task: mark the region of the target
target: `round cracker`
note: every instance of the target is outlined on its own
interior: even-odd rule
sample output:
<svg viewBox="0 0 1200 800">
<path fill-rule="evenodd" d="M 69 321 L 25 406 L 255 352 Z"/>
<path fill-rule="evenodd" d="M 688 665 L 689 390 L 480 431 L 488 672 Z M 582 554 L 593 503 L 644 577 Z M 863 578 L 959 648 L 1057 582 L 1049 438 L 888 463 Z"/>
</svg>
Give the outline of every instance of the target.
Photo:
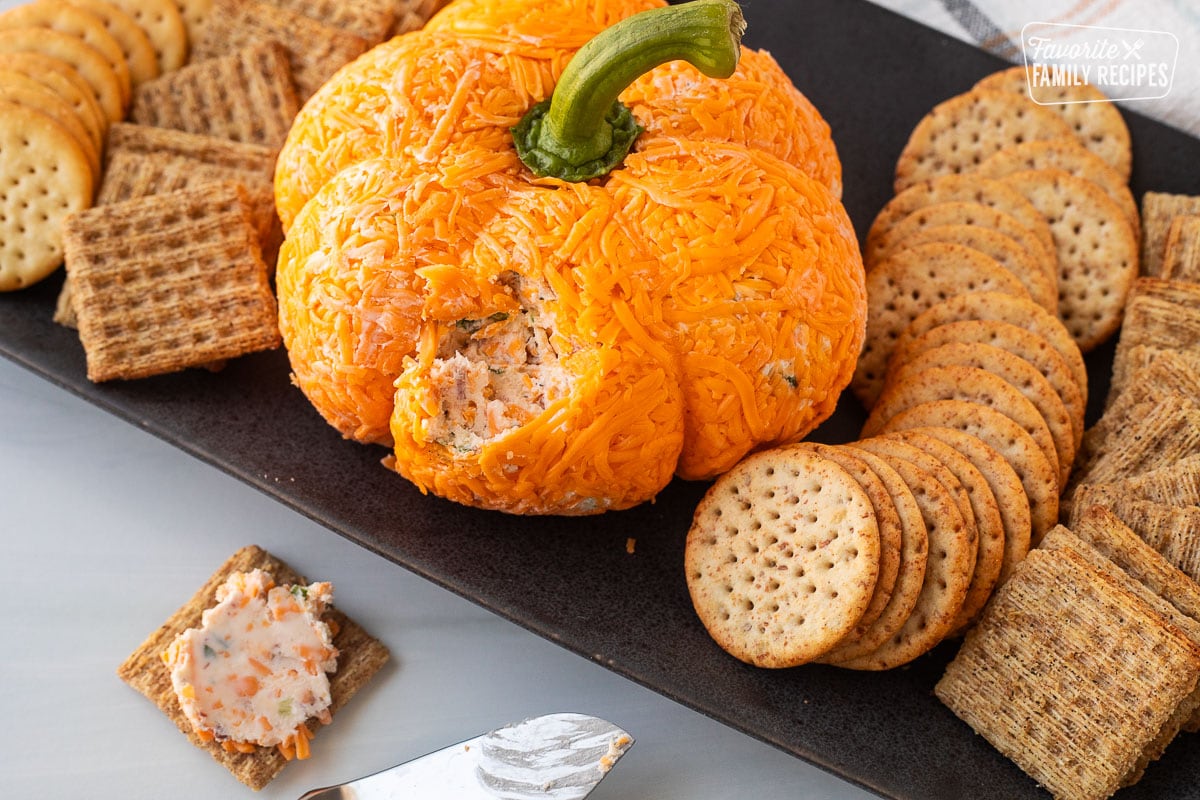
<svg viewBox="0 0 1200 800">
<path fill-rule="evenodd" d="M 894 187 L 897 194 L 920 182 L 940 175 L 970 172 L 989 156 L 1004 147 L 1030 140 L 1063 138 L 1071 135 L 1071 128 L 1059 115 L 1024 98 L 1005 91 L 979 89 L 960 94 L 937 105 L 915 127 L 897 162 Z"/>
<path fill-rule="evenodd" d="M 85 209 L 90 205 L 93 189 L 92 173 L 83 149 L 64 128 L 47 115 L 11 102 L 0 101 L 0 280 L 0 290 L 7 291 L 28 286 L 46 277 L 62 263 L 61 223 L 71 213 Z"/>
<path fill-rule="evenodd" d="M 897 347 L 903 348 L 906 340 L 922 335 L 931 329 L 952 322 L 967 320 L 990 320 L 1008 323 L 1031 331 L 1046 340 L 1064 359 L 1085 403 L 1088 395 L 1088 377 L 1082 353 L 1070 333 L 1058 318 L 1032 302 L 1012 295 L 1000 293 L 977 293 L 954 297 L 930 309 L 915 320 L 904 333 Z"/>
<path fill-rule="evenodd" d="M 59 96 L 39 82 L 20 74 L 0 70 L 0 100 L 11 102 L 42 112 L 53 119 L 67 131 L 83 150 L 88 159 L 94 182 L 100 178 L 100 151 L 95 145 L 85 126 L 69 104 Z"/>
<path fill-rule="evenodd" d="M 1009 463 L 995 450 L 976 437 L 955 429 L 940 427 L 911 428 L 910 432 L 918 432 L 947 444 L 969 460 L 983 476 L 996 500 L 1003 527 L 1004 547 L 1002 562 L 996 584 L 997 588 L 1005 582 L 1017 564 L 1024 560 L 1030 548 L 1031 530 L 1030 505 L 1020 479 Z M 984 546 L 981 538 L 981 551 Z"/>
<path fill-rule="evenodd" d="M 1054 239 L 1045 219 L 1033 205 L 1019 192 L 1001 182 L 975 174 L 947 174 L 916 184 L 895 195 L 876 216 L 867 234 L 864 259 L 868 270 L 890 251 L 891 245 L 896 241 L 894 229 L 908 217 L 926 207 L 944 203 L 963 202 L 977 203 L 1008 215 L 1016 220 L 1035 236 L 1048 256 L 1054 255 Z"/>
<path fill-rule="evenodd" d="M 127 106 L 132 95 L 132 88 L 129 65 L 120 44 L 105 27 L 103 21 L 94 15 L 63 0 L 36 0 L 36 2 L 18 6 L 0 14 L 0 29 L 16 29 L 51 30 L 72 36 L 101 55 L 118 79 L 123 103 Z"/>
<path fill-rule="evenodd" d="M 1013 352 L 987 343 L 954 341 L 925 350 L 911 357 L 888 374 L 888 382 L 902 383 L 929 368 L 953 366 L 981 369 L 1004 380 L 1028 399 L 1041 415 L 1054 441 L 1060 470 L 1060 485 L 1065 486 L 1082 436 L 1082 418 L 1077 422 L 1048 378 L 1031 363 Z"/>
<path fill-rule="evenodd" d="M 979 203 L 959 201 L 935 204 L 916 210 L 896 224 L 891 230 L 887 246 L 882 248 L 879 254 L 880 259 L 885 258 L 893 248 L 919 231 L 931 227 L 946 225 L 966 225 L 996 231 L 1017 242 L 1048 277 L 1057 285 L 1057 265 L 1051 244 L 1044 244 L 1040 237 L 1010 215 Z"/>
<path fill-rule="evenodd" d="M 976 546 L 953 496 L 934 477 L 905 459 L 878 455 L 898 472 L 910 489 L 921 510 L 928 537 L 929 552 L 922 588 L 916 604 L 900 630 L 873 651 L 853 659 L 838 662 L 838 666 L 861 670 L 883 670 L 901 666 L 928 652 L 949 634 L 966 597 L 974 564 Z M 871 447 L 871 443 L 857 442 L 849 446 L 858 449 Z"/>
<path fill-rule="evenodd" d="M 1055 440 L 1037 407 L 1018 390 L 1002 378 L 983 369 L 957 365 L 930 367 L 919 373 L 910 373 L 903 381 L 889 382 L 864 424 L 861 435 L 865 437 L 878 435 L 891 417 L 906 409 L 923 403 L 941 400 L 963 400 L 995 409 L 1015 422 L 1032 437 L 1053 467 L 1060 487 L 1064 486 Z"/>
<path fill-rule="evenodd" d="M 1058 315 L 1085 354 L 1113 335 L 1121 324 L 1126 299 L 1138 273 L 1139 243 L 1119 206 L 1095 184 L 1061 170 L 1049 169 L 1015 171 L 1002 180 L 1017 189 L 1047 218 L 1054 236 L 1059 270 L 1059 298 Z"/>
<path fill-rule="evenodd" d="M 895 436 L 864 438 L 851 445 L 852 449 L 866 450 L 889 460 L 898 458 L 906 461 L 931 476 L 948 491 L 963 519 L 966 533 L 977 546 L 978 533 L 972 504 L 967 490 L 955 474 L 936 458 Z M 972 564 L 976 556 L 972 555 Z"/>
<path fill-rule="evenodd" d="M 924 581 L 928 557 L 928 537 L 920 509 L 911 491 L 898 473 L 882 459 L 864 450 L 854 450 L 854 457 L 867 465 L 883 484 L 897 513 L 901 528 L 901 545 L 900 560 L 896 580 L 888 604 L 874 623 L 855 637 L 847 636 L 817 661 L 834 664 L 869 654 L 900 631 L 918 601 Z M 849 449 L 843 446 L 839 450 Z"/>
<path fill-rule="evenodd" d="M 1031 523 L 1031 543 L 1035 544 L 1058 522 L 1059 489 L 1056 472 L 1034 440 L 1017 424 L 1001 413 L 985 406 L 960 400 L 942 400 L 914 406 L 892 417 L 884 428 L 883 433 L 921 427 L 946 427 L 975 436 L 996 451 L 1008 462 L 1020 479 L 1030 507 Z"/>
<path fill-rule="evenodd" d="M 731 655 L 756 666 L 776 668 L 795 666 L 819 657 L 849 632 L 868 607 L 879 572 L 879 533 L 870 499 L 858 482 L 837 464 L 806 449 L 785 449 L 763 452 L 747 458 L 717 480 L 699 504 L 685 546 L 685 573 L 696 612 L 714 640 Z"/>
<path fill-rule="evenodd" d="M 180 68 L 186 63 L 188 54 L 188 37 L 179 5 L 173 0 L 108 0 L 131 16 L 147 36 L 154 49 L 160 75 Z"/>
<path fill-rule="evenodd" d="M 1133 228 L 1136 235 L 1140 235 L 1140 216 L 1136 201 L 1126 182 L 1114 168 L 1094 153 L 1086 149 L 1073 139 L 1062 139 L 1027 142 L 999 151 L 980 165 L 978 173 L 997 180 L 1015 172 L 1028 169 L 1057 168 L 1097 184 L 1119 205 Z"/>
<path fill-rule="evenodd" d="M 821 457 L 831 460 L 849 473 L 866 492 L 874 511 L 880 538 L 880 557 L 879 572 L 873 596 L 866 610 L 851 630 L 835 646 L 856 640 L 876 621 L 890 602 L 900 565 L 902 532 L 899 514 L 883 482 L 864 461 L 846 449 L 818 443 L 804 442 L 792 446 L 814 450 Z"/>
<path fill-rule="evenodd" d="M 213 0 L 176 0 L 186 32 L 189 45 L 189 50 L 194 49 L 202 37 L 204 25 L 212 10 Z"/>
<path fill-rule="evenodd" d="M 1029 299 L 1028 293 L 1017 278 L 982 253 L 960 245 L 948 243 L 928 243 L 893 253 L 866 276 L 868 315 L 864 343 L 850 387 L 866 408 L 871 408 L 882 389 L 889 360 L 896 341 L 914 320 L 930 307 L 956 295 L 982 291 L 1010 293 Z"/>
<path fill-rule="evenodd" d="M 0 31 L 0 53 L 38 53 L 64 62 L 74 69 L 89 85 L 94 97 L 110 123 L 123 119 L 126 107 L 118 77 L 102 55 L 73 36 L 50 29 L 19 28 Z"/>
<path fill-rule="evenodd" d="M 64 62 L 38 53 L 1 53 L 0 58 L 0 69 L 8 73 L 15 73 L 36 81 L 52 91 L 69 104 L 86 129 L 93 146 L 99 154 L 103 152 L 104 138 L 108 123 L 93 94 L 90 86 L 77 71 Z"/>
<path fill-rule="evenodd" d="M 98 18 L 113 38 L 120 46 L 128 66 L 132 86 L 135 87 L 159 76 L 160 72 L 156 50 L 146 33 L 134 18 L 119 7 L 103 0 L 64 0 L 71 5 L 77 7 Z"/>
<path fill-rule="evenodd" d="M 936 327 L 913 339 L 905 339 L 893 354 L 891 368 L 899 372 L 911 362 L 934 350 L 939 350 L 949 345 L 985 345 L 1004 351 L 1028 363 L 1044 377 L 1062 402 L 1071 421 L 1072 444 L 1077 454 L 1081 443 L 1084 423 L 1085 405 L 1066 363 L 1045 339 L 1030 331 L 1010 324 L 993 320 L 963 320 Z"/>
<path fill-rule="evenodd" d="M 1061 86 L 1039 86 L 1033 96 L 1040 105 L 1058 114 L 1067 123 L 1074 139 L 1114 168 L 1124 182 L 1130 179 L 1132 162 L 1131 137 L 1127 126 L 1118 108 L 1096 87 L 1089 85 L 1065 85 Z M 976 88 L 1003 91 L 1030 97 L 1030 89 L 1025 67 L 1019 65 L 989 75 L 976 84 Z"/>
<path fill-rule="evenodd" d="M 977 551 L 973 573 L 966 597 L 955 622 L 951 636 L 959 633 L 977 617 L 997 584 L 1005 555 L 1005 530 L 998 503 L 986 478 L 971 460 L 951 446 L 938 439 L 917 431 L 910 430 L 886 434 L 887 437 L 896 437 L 936 459 L 956 477 L 967 493 L 977 532 Z"/>
<path fill-rule="evenodd" d="M 1010 237 L 990 228 L 966 224 L 952 225 L 936 225 L 919 228 L 893 245 L 892 252 L 926 243 L 941 242 L 960 244 L 984 253 L 1017 277 L 1025 287 L 1034 302 L 1053 313 L 1057 312 L 1058 298 L 1057 277 L 1046 274 L 1043 264 L 1033 258 L 1027 250 Z"/>
</svg>

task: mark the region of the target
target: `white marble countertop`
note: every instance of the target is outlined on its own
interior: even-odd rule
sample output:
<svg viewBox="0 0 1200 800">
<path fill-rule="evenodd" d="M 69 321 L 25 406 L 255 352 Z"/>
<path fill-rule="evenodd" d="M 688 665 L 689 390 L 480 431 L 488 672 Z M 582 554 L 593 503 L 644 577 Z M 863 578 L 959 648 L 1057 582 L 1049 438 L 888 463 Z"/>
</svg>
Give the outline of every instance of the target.
<svg viewBox="0 0 1200 800">
<path fill-rule="evenodd" d="M 667 800 L 722 800 L 739 795 L 764 800 L 855 800 L 871 796 L 806 763 L 700 715 L 507 622 L 319 526 L 235 479 L 0 358 L 0 563 L 4 564 L 6 609 L 0 617 L 0 638 L 9 647 L 0 664 L 0 790 L 4 797 L 116 799 L 298 798 L 304 791 L 364 775 L 521 718 L 552 711 L 579 711 L 603 717 L 627 729 L 638 742 L 592 797 Z M 338 605 L 390 648 L 394 659 L 317 737 L 311 760 L 290 765 L 264 791 L 253 793 L 190 743 L 151 703 L 116 678 L 115 669 L 133 649 L 195 591 L 230 554 L 246 544 L 259 544 L 312 577 L 334 582 Z"/>
</svg>

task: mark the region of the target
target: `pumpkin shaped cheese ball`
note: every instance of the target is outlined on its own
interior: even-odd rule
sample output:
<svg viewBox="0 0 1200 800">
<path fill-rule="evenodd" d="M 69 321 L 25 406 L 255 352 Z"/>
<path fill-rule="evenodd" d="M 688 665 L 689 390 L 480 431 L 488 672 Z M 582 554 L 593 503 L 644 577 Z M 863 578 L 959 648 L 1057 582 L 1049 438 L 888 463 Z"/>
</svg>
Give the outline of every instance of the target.
<svg viewBox="0 0 1200 800">
<path fill-rule="evenodd" d="M 750 451 L 800 439 L 831 414 L 853 371 L 865 330 L 865 279 L 855 233 L 840 201 L 840 168 L 825 122 L 779 72 L 772 103 L 794 102 L 803 135 L 778 132 L 774 114 L 725 110 L 725 122 L 689 125 L 682 118 L 712 118 L 688 93 L 677 66 L 661 99 L 648 84 L 631 93 L 643 118 L 616 99 L 629 85 L 664 63 L 686 60 L 698 94 L 737 70 L 743 22 L 732 0 L 702 0 L 638 13 L 596 35 L 575 54 L 565 13 L 585 5 L 579 0 L 542 4 L 524 0 L 482 4 L 491 30 L 520 32 L 514 40 L 484 36 L 461 0 L 448 6 L 426 32 L 399 37 L 348 66 L 307 104 L 279 159 L 276 200 L 288 229 L 277 271 L 281 329 L 297 384 L 327 421 L 349 438 L 392 446 L 389 464 L 422 489 L 463 504 L 521 514 L 588 514 L 629 507 L 653 498 L 674 477 L 706 479 L 726 471 Z M 626 2 L 586 4 L 593 21 L 638 10 Z M 401 74 L 449 74 L 451 62 L 462 66 L 455 81 L 429 84 Z M 775 74 L 758 57 L 746 75 Z M 377 92 L 367 113 L 354 97 Z M 531 31 L 543 31 L 544 42 L 530 45 Z"/>
</svg>

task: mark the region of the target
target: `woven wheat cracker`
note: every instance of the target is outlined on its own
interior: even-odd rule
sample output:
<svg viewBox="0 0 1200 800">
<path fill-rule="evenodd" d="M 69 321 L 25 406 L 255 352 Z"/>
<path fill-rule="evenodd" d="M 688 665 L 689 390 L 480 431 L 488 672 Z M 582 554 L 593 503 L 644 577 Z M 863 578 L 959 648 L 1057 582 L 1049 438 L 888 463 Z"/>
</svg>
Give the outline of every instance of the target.
<svg viewBox="0 0 1200 800">
<path fill-rule="evenodd" d="M 103 205 L 152 194 L 177 190 L 203 183 L 220 180 L 235 181 L 246 189 L 264 262 L 272 266 L 282 236 L 275 211 L 271 183 L 273 167 L 273 151 L 268 148 L 163 128 L 118 123 L 108 130 L 107 168 L 96 196 L 96 205 Z M 72 298 L 72 282 L 68 274 L 60 292 L 54 316 L 55 322 L 70 327 L 77 327 Z"/>
<path fill-rule="evenodd" d="M 173 721 L 194 745 L 206 751 L 243 783 L 254 789 L 261 789 L 283 769 L 287 762 L 276 748 L 257 747 L 252 753 L 227 752 L 215 741 L 204 742 L 197 736 L 178 703 L 169 673 L 160 656 L 180 632 L 200 625 L 202 612 L 216 603 L 216 590 L 233 573 L 261 569 L 270 573 L 279 585 L 308 583 L 287 564 L 258 547 L 249 545 L 233 554 L 184 605 L 142 643 L 118 668 L 117 675 L 127 684 L 150 700 Z M 332 642 L 338 651 L 338 669 L 330 675 L 331 711 L 335 716 L 358 691 L 370 681 L 390 657 L 388 649 L 337 608 L 327 608 L 326 619 L 337 628 Z"/>
<path fill-rule="evenodd" d="M 1010 215 L 980 203 L 964 201 L 952 201 L 929 205 L 914 211 L 897 222 L 889 232 L 875 257 L 876 261 L 884 259 L 895 248 L 926 229 L 950 225 L 984 229 L 1001 234 L 1016 242 L 1025 252 L 1028 258 L 1046 275 L 1047 279 L 1056 283 L 1058 270 L 1051 237 L 1045 244 L 1039 235 Z M 1039 224 L 1049 233 L 1045 220 L 1039 218 Z"/>
<path fill-rule="evenodd" d="M 1065 800 L 1108 797 L 1120 787 L 1179 706 L 1192 693 L 1200 676 L 1200 652 L 1178 629 L 1166 623 L 1146 602 L 1101 576 L 1083 560 L 1070 553 L 1034 551 L 994 599 L 935 688 L 935 693 L 951 710 L 1053 794 Z"/>
<path fill-rule="evenodd" d="M 26 76 L 0 71 L 0 100 L 20 105 L 48 116 L 66 130 L 83 151 L 88 161 L 94 181 L 98 180 L 100 171 L 100 153 L 86 127 L 70 105 L 58 95 L 42 84 Z"/>
<path fill-rule="evenodd" d="M 1200 408 L 1191 396 L 1171 392 L 1155 402 L 1140 403 L 1130 409 L 1128 417 L 1116 420 L 1102 440 L 1085 444 L 1085 455 L 1080 460 L 1073 480 L 1077 483 L 1110 483 L 1146 472 L 1200 452 Z"/>
<path fill-rule="evenodd" d="M 836 464 L 807 449 L 785 449 L 750 456 L 716 481 L 698 506 L 685 546 L 685 573 L 694 608 L 713 639 L 730 654 L 752 665 L 774 668 L 795 666 L 819 657 L 851 630 L 870 604 L 879 569 L 879 534 L 869 497 L 852 476 Z"/>
<path fill-rule="evenodd" d="M 193 44 L 192 58 L 197 60 L 220 57 L 242 49 L 277 42 L 284 46 L 297 97 L 301 103 L 309 97 L 341 67 L 358 57 L 367 49 L 367 42 L 360 37 L 288 9 L 252 0 L 213 0 L 212 12 L 199 41 Z"/>
<path fill-rule="evenodd" d="M 278 149 L 285 139 L 298 106 L 284 49 L 273 43 L 244 49 L 229 55 L 200 61 L 141 85 L 135 94 L 130 120 L 142 125 L 162 127 Z"/>
<path fill-rule="evenodd" d="M 1056 312 L 1058 300 L 1057 277 L 1046 272 L 1041 264 L 1030 255 L 1028 251 L 1013 239 L 990 228 L 966 224 L 924 226 L 894 244 L 891 250 L 896 251 L 931 242 L 947 242 L 966 246 L 985 254 L 1017 277 L 1025 287 L 1034 302 L 1052 312 Z"/>
<path fill-rule="evenodd" d="M 1031 169 L 1057 168 L 1094 183 L 1104 190 L 1120 207 L 1133 228 L 1136 235 L 1140 235 L 1140 218 L 1136 201 L 1124 178 L 1110 165 L 1097 155 L 1083 147 L 1075 139 L 1062 139 L 1027 142 L 1003 149 L 987 159 L 978 169 L 979 174 L 998 179 L 1014 172 Z"/>
<path fill-rule="evenodd" d="M 1002 179 L 1023 193 L 1046 217 L 1054 234 L 1059 270 L 1059 315 L 1084 353 L 1093 349 L 1112 335 L 1120 325 L 1126 298 L 1138 272 L 1138 242 L 1133 230 L 1117 204 L 1095 184 L 1059 169 L 1021 170 Z"/>
<path fill-rule="evenodd" d="M 1195 581 L 1200 581 L 1200 508 L 1193 506 L 1172 506 L 1134 498 L 1111 491 L 1098 483 L 1079 486 L 1069 517 L 1070 527 L 1077 527 L 1082 517 L 1093 506 L 1104 506 L 1174 567 Z"/>
<path fill-rule="evenodd" d="M 1080 540 L 1089 544 L 1143 585 L 1192 620 L 1200 621 L 1200 585 L 1172 565 L 1104 506 L 1090 506 L 1075 518 L 1073 531 Z M 1190 732 L 1200 731 L 1200 712 L 1193 712 L 1183 727 Z"/>
<path fill-rule="evenodd" d="M 941 175 L 969 172 L 998 150 L 1024 141 L 1062 138 L 1071 135 L 1070 127 L 1054 112 L 1034 104 L 1027 99 L 1004 91 L 976 89 L 946 100 L 935 107 L 915 127 L 897 162 L 894 188 L 897 193 L 921 181 Z"/>
<path fill-rule="evenodd" d="M 943 400 L 921 404 L 905 410 L 892 417 L 883 429 L 884 433 L 915 428 L 940 427 L 953 429 L 976 437 L 1001 455 L 1010 465 L 1021 481 L 1030 508 L 1031 526 L 1031 543 L 1036 544 L 1045 533 L 1057 523 L 1059 512 L 1059 490 L 1057 473 L 1036 443 L 1021 427 L 999 412 L 978 404 L 956 400 Z"/>
<path fill-rule="evenodd" d="M 61 227 L 66 217 L 89 206 L 93 195 L 92 172 L 83 148 L 61 125 L 42 113 L 10 102 L 0 101 L 0 207 L 6 210 L 0 220 L 0 292 L 20 289 L 42 280 L 62 263 L 63 253 Z"/>
<path fill-rule="evenodd" d="M 1069 421 L 1063 418 L 1058 437 L 1050 428 L 1036 405 L 1018 389 L 1000 377 L 984 369 L 959 365 L 929 367 L 919 373 L 911 373 L 902 381 L 889 381 L 863 427 L 862 436 L 876 436 L 886 425 L 889 419 L 902 411 L 922 403 L 944 400 L 963 400 L 994 409 L 1015 422 L 1033 438 L 1059 477 L 1060 486 L 1064 485 L 1067 470 L 1060 466 L 1059 446 L 1066 447 L 1068 454 L 1074 454 Z"/>
<path fill-rule="evenodd" d="M 270 0 L 271 4 L 334 27 L 359 37 L 371 48 L 387 39 L 395 21 L 395 0 L 317 0 Z"/>
<path fill-rule="evenodd" d="M 397 35 L 421 28 L 436 12 L 446 4 L 446 0 L 393 0 L 394 23 L 389 36 Z"/>
<path fill-rule="evenodd" d="M 64 227 L 66 261 L 81 340 L 86 354 L 90 381 L 136 378 L 165 373 L 279 346 L 275 307 L 245 192 L 238 184 L 216 183 L 100 207 L 70 216 Z"/>
<path fill-rule="evenodd" d="M 1030 546 L 1031 532 L 1030 504 L 1018 475 L 1000 453 L 976 437 L 958 430 L 942 427 L 909 428 L 897 434 L 919 434 L 926 439 L 934 439 L 952 448 L 974 466 L 983 477 L 996 501 L 1002 527 L 1002 555 L 996 585 L 1002 584 L 1027 554 Z M 994 545 L 985 539 L 985 532 L 981 526 L 980 559 L 985 557 L 984 548 Z"/>
<path fill-rule="evenodd" d="M 906 249 L 893 254 L 867 274 L 868 317 L 864 344 L 850 387 L 866 408 L 872 406 L 882 390 L 888 363 L 896 342 L 913 321 L 929 308 L 953 296 L 975 292 L 1001 292 L 1028 298 L 1028 293 L 1017 278 L 982 253 L 959 245 L 944 243 L 931 243 Z"/>
<path fill-rule="evenodd" d="M 1122 380 L 1127 383 L 1109 404 L 1102 415 L 1086 433 L 1082 445 L 1080 458 L 1089 459 L 1119 427 L 1126 425 L 1137 407 L 1147 404 L 1153 408 L 1174 396 L 1193 397 L 1200 396 L 1200 351 L 1194 352 L 1163 350 L 1142 367 L 1130 371 L 1130 376 Z M 1134 348 L 1141 353 L 1146 348 Z"/>
<path fill-rule="evenodd" d="M 921 336 L 933 328 L 949 323 L 968 320 L 1002 322 L 1026 329 L 1043 339 L 1062 357 L 1085 403 L 1088 396 L 1088 376 L 1082 353 L 1067 329 L 1057 317 L 1028 300 L 1007 294 L 987 293 L 972 293 L 951 298 L 933 307 L 915 320 L 906 331 L 897 345 L 898 349 L 903 348 L 908 340 Z"/>
<path fill-rule="evenodd" d="M 1068 125 L 1075 140 L 1109 164 L 1124 181 L 1128 181 L 1132 167 L 1131 136 L 1120 112 L 1101 91 L 1090 85 L 1030 86 L 1025 67 L 1015 66 L 987 76 L 976 84 L 977 88 L 1005 91 L 1029 97 L 1040 105 L 1060 115 Z"/>
<path fill-rule="evenodd" d="M 15 28 L 0 31 L 0 54 L 25 53 L 35 53 L 62 61 L 71 67 L 87 82 L 94 97 L 109 122 L 116 122 L 124 117 L 128 105 L 118 76 L 104 56 L 75 36 L 46 28 Z"/>
<path fill-rule="evenodd" d="M 1109 406 L 1124 391 L 1132 374 L 1140 363 L 1132 357 L 1135 352 L 1145 356 L 1158 351 L 1176 351 L 1182 355 L 1194 355 L 1200 352 L 1200 284 L 1143 277 L 1137 280 L 1131 290 L 1125 312 L 1125 318 L 1113 360 L 1113 381 L 1108 402 Z"/>
<path fill-rule="evenodd" d="M 1200 283 L 1200 215 L 1182 215 L 1174 218 L 1170 225 L 1165 246 L 1162 273 L 1163 279 Z"/>
<path fill-rule="evenodd" d="M 950 633 L 967 594 L 975 560 L 976 542 L 964 519 L 952 494 L 931 474 L 919 468 L 907 459 L 890 455 L 900 449 L 897 441 L 865 440 L 853 443 L 850 447 L 874 453 L 895 469 L 909 487 L 921 511 L 928 537 L 928 560 L 920 594 L 915 605 L 901 628 L 872 652 L 847 660 L 839 660 L 836 665 L 851 669 L 876 671 L 894 668 L 910 662 L 932 649 Z"/>
<path fill-rule="evenodd" d="M 111 126 L 108 133 L 106 150 L 109 154 L 119 152 L 179 156 L 217 166 L 257 174 L 269 182 L 273 177 L 275 150 L 266 146 L 234 141 L 227 138 L 189 133 L 180 130 L 127 123 L 119 123 Z"/>
<path fill-rule="evenodd" d="M 1074 560 L 1084 563 L 1102 577 L 1110 586 L 1134 596 L 1150 609 L 1163 624 L 1173 629 L 1200 651 L 1200 623 L 1173 605 L 1127 569 L 1124 563 L 1119 564 L 1068 529 L 1060 525 L 1047 534 L 1041 546 L 1045 551 L 1065 554 Z M 1147 766 L 1160 757 L 1168 745 L 1200 708 L 1200 691 L 1194 689 L 1178 703 L 1175 710 L 1163 723 L 1158 732 L 1145 746 L 1135 763 L 1122 779 L 1121 786 L 1129 786 L 1140 780 Z M 1139 555 L 1148 555 L 1163 561 L 1160 556 L 1142 543 L 1141 551 L 1117 553 L 1118 557 L 1129 557 L 1136 561 Z M 1141 574 L 1137 564 L 1132 564 L 1133 569 Z"/>
<path fill-rule="evenodd" d="M 118 80 L 123 104 L 127 106 L 130 98 L 132 81 L 129 64 L 120 44 L 106 28 L 104 22 L 94 14 L 60 0 L 39 0 L 10 9 L 0 15 L 0 30 L 50 30 L 69 35 L 102 56 Z"/>
<path fill-rule="evenodd" d="M 1075 519 L 1072 530 L 1081 540 L 1087 542 L 1123 569 L 1131 576 L 1193 620 L 1200 620 L 1200 585 L 1174 567 L 1107 508 L 1095 505 L 1082 510 Z"/>
<path fill-rule="evenodd" d="M 880 616 L 890 601 L 900 567 L 902 536 L 901 523 L 898 512 L 884 483 L 871 469 L 869 465 L 846 448 L 806 442 L 792 446 L 811 449 L 820 456 L 834 462 L 852 476 L 866 492 L 874 513 L 880 540 L 879 571 L 873 595 L 866 610 L 852 629 L 835 646 L 858 639 Z"/>
<path fill-rule="evenodd" d="M 1100 486 L 1112 494 L 1177 507 L 1200 506 L 1200 454 L 1183 457 L 1171 463 L 1113 483 Z"/>
<path fill-rule="evenodd" d="M 900 558 L 895 582 L 888 603 L 875 621 L 864 629 L 855 629 L 818 660 L 822 663 L 835 664 L 870 654 L 900 631 L 916 606 L 924 583 L 929 553 L 929 541 L 921 510 L 912 492 L 899 473 L 884 460 L 867 451 L 839 446 L 837 450 L 844 451 L 849 450 L 856 461 L 866 464 L 882 483 L 896 511 L 901 531 Z"/>
<path fill-rule="evenodd" d="M 1196 196 L 1155 192 L 1147 192 L 1142 196 L 1141 215 L 1142 222 L 1141 257 L 1141 274 L 1150 277 L 1161 277 L 1165 251 L 1171 225 L 1174 219 L 1179 216 L 1200 215 L 1200 196 Z"/>
</svg>

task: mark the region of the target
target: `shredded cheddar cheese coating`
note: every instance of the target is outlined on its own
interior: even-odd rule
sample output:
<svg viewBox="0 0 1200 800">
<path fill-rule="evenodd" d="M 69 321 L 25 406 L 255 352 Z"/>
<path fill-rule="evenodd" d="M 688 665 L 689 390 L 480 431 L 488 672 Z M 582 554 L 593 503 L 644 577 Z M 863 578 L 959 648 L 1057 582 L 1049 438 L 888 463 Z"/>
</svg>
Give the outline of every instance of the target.
<svg viewBox="0 0 1200 800">
<path fill-rule="evenodd" d="M 391 466 L 423 490 L 469 505 L 515 513 L 587 514 L 629 507 L 653 498 L 674 475 L 689 479 L 713 478 L 753 450 L 801 438 L 830 414 L 861 349 L 866 314 L 863 268 L 855 234 L 840 201 L 841 171 L 828 126 L 767 54 L 743 48 L 741 64 L 728 82 L 706 78 L 686 64 L 666 64 L 635 82 L 622 96 L 646 130 L 620 168 L 588 184 L 533 178 L 516 157 L 509 130 L 534 103 L 548 97 L 573 51 L 608 24 L 661 2 L 653 0 L 456 0 L 422 31 L 393 39 L 346 67 L 305 105 L 279 158 L 275 198 L 287 232 L 277 271 L 281 329 L 297 383 L 328 422 L 348 438 L 392 446 Z"/>
</svg>

